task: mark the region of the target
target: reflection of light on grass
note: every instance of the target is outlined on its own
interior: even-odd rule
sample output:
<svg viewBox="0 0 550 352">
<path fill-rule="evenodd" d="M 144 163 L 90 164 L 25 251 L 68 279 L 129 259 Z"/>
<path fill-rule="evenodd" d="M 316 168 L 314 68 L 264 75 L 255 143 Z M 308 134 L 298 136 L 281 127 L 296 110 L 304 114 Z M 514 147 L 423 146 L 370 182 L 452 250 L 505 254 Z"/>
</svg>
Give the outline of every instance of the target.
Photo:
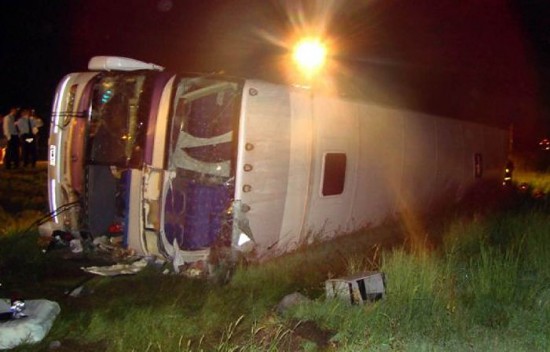
<svg viewBox="0 0 550 352">
<path fill-rule="evenodd" d="M 403 225 L 403 229 L 405 232 L 406 240 L 413 251 L 418 254 L 424 253 L 428 248 L 426 247 L 428 235 L 424 224 L 411 201 L 406 198 L 408 197 L 401 196 L 398 198 L 400 214 L 400 220 Z"/>
<path fill-rule="evenodd" d="M 531 186 L 534 190 L 541 191 L 545 193 L 550 193 L 550 174 L 542 172 L 526 171 L 514 171 L 513 177 L 513 181 L 519 184 L 525 183 Z"/>
</svg>

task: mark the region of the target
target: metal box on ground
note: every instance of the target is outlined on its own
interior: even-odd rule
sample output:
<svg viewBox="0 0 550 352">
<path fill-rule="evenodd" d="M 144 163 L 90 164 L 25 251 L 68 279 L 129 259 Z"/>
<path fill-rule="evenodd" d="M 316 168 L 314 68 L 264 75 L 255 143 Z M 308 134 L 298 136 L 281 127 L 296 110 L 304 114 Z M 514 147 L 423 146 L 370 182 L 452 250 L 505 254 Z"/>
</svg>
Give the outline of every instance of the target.
<svg viewBox="0 0 550 352">
<path fill-rule="evenodd" d="M 326 280 L 325 284 L 326 294 L 327 298 L 339 298 L 347 301 L 353 304 L 363 304 L 366 302 L 372 302 L 384 298 L 385 294 L 385 278 L 384 273 L 374 272 L 365 272 L 346 277 Z"/>
</svg>

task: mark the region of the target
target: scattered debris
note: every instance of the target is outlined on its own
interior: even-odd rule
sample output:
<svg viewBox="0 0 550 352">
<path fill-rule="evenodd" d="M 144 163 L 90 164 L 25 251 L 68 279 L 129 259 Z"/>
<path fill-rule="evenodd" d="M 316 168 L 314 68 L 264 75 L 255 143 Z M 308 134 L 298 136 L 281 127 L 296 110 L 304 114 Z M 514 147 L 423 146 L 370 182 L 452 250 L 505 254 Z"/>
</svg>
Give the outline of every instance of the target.
<svg viewBox="0 0 550 352">
<path fill-rule="evenodd" d="M 325 282 L 326 298 L 339 298 L 349 302 L 351 304 L 363 304 L 367 302 L 372 302 L 384 298 L 385 294 L 385 286 L 386 286 L 384 273 L 372 272 L 366 272 L 342 278 L 330 279 Z"/>
<path fill-rule="evenodd" d="M 148 260 L 144 258 L 136 261 L 129 264 L 117 264 L 109 266 L 105 266 L 101 267 L 97 266 L 86 267 L 82 267 L 82 270 L 94 274 L 104 276 L 114 276 L 123 275 L 134 274 L 140 271 L 148 265 Z"/>
<path fill-rule="evenodd" d="M 0 299 L 0 312 L 8 312 L 13 318 L 0 322 L 0 349 L 10 349 L 24 343 L 35 343 L 41 341 L 49 331 L 55 319 L 60 311 L 60 307 L 58 303 L 43 299 L 31 300 L 15 302 L 7 303 L 11 301 L 7 299 Z M 14 310 L 21 310 L 15 314 Z M 20 314 L 24 311 L 24 316 Z"/>
<path fill-rule="evenodd" d="M 61 230 L 56 224 L 48 223 L 41 225 L 39 243 L 45 253 L 54 250 L 63 250 L 67 252 L 66 256 L 72 258 L 91 255 L 107 259 L 115 265 L 82 267 L 81 269 L 92 274 L 104 276 L 112 276 L 134 274 L 140 271 L 149 264 L 163 271 L 163 274 L 177 274 L 192 278 L 207 278 L 212 270 L 209 265 L 208 259 L 210 255 L 210 250 L 196 251 L 185 251 L 178 249 L 174 242 L 174 248 L 169 255 L 169 259 L 161 259 L 154 256 L 145 256 L 137 255 L 135 250 L 124 248 L 123 233 L 121 225 L 111 225 L 106 235 L 94 237 L 84 232 L 76 233 Z M 73 296 L 80 296 L 82 292 L 76 287 L 67 294 Z M 163 268 L 167 261 L 171 261 L 171 268 Z"/>
<path fill-rule="evenodd" d="M 67 293 L 69 294 L 68 295 L 72 297 L 80 297 L 83 292 L 85 288 L 85 286 L 83 285 L 81 285 Z"/>
<path fill-rule="evenodd" d="M 74 239 L 69 242 L 69 247 L 73 253 L 81 253 L 83 252 L 83 248 L 82 243 L 79 239 Z"/>
<path fill-rule="evenodd" d="M 63 225 L 56 223 L 52 221 L 48 221 L 38 226 L 38 231 L 40 236 L 42 237 L 49 238 L 53 237 L 53 235 L 54 231 L 63 230 Z"/>
<path fill-rule="evenodd" d="M 276 309 L 278 314 L 282 315 L 289 309 L 297 305 L 302 304 L 309 302 L 310 302 L 310 299 L 302 294 L 298 292 L 294 292 L 285 296 L 278 304 Z"/>
<path fill-rule="evenodd" d="M 27 317 L 27 315 L 24 311 L 26 307 L 25 301 L 20 299 L 15 299 L 17 300 L 12 300 L 10 310 L 11 315 L 12 313 L 12 319 L 19 319 Z"/>
</svg>

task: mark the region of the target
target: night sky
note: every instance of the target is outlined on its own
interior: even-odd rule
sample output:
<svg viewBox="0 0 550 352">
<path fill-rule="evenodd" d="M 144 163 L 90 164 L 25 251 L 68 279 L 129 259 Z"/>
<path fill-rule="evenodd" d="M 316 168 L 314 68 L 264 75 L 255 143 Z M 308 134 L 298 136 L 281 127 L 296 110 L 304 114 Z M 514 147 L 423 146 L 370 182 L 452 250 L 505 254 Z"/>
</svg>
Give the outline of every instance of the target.
<svg viewBox="0 0 550 352">
<path fill-rule="evenodd" d="M 67 73 L 86 70 L 88 60 L 94 55 L 118 55 L 155 63 L 177 72 L 222 72 L 237 76 L 266 79 L 283 83 L 292 79 L 286 71 L 283 58 L 293 37 L 314 28 L 328 38 L 334 51 L 330 66 L 335 81 L 342 92 L 366 95 L 374 101 L 420 111 L 498 125 L 504 127 L 514 124 L 519 144 L 527 147 L 550 133 L 550 12 L 545 0 L 514 1 L 478 0 L 377 0 L 347 0 L 319 1 L 277 0 L 3 0 L 0 5 L 1 70 L 0 113 L 5 114 L 11 105 L 33 106 L 47 121 L 56 83 Z"/>
</svg>

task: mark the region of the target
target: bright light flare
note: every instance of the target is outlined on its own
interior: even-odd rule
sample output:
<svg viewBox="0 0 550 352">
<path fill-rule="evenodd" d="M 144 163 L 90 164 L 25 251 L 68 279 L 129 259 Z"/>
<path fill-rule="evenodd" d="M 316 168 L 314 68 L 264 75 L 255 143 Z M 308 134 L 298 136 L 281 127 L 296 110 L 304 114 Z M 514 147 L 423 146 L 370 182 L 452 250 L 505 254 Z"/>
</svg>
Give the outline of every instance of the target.
<svg viewBox="0 0 550 352">
<path fill-rule="evenodd" d="M 326 46 L 318 39 L 307 38 L 298 42 L 295 46 L 293 52 L 293 58 L 300 69 L 308 76 L 312 76 L 324 66 L 326 60 L 327 50 Z"/>
</svg>

